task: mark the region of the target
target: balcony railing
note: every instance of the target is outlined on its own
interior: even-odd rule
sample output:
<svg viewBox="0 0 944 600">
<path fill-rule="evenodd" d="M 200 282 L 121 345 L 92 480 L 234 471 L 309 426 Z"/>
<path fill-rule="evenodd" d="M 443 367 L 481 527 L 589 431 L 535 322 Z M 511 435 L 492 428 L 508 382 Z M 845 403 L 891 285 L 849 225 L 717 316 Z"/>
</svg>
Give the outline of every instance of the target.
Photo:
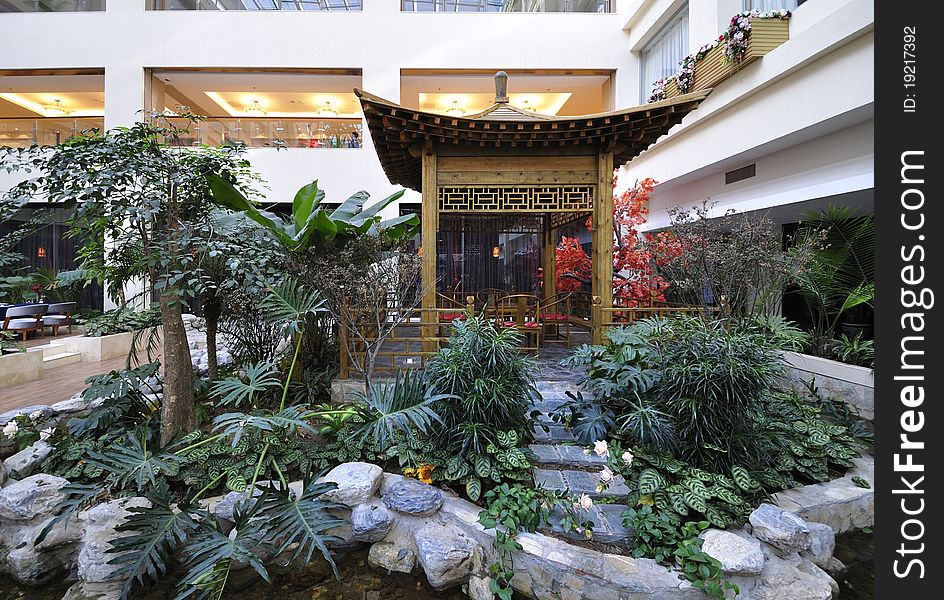
<svg viewBox="0 0 944 600">
<path fill-rule="evenodd" d="M 561 13 L 608 13 L 612 12 L 614 2 L 610 0 L 401 0 L 401 10 L 405 12 L 447 12 L 451 13 L 472 12 Z"/>
<path fill-rule="evenodd" d="M 363 0 L 147 0 L 146 10 L 180 10 L 203 11 L 333 11 L 339 12 L 354 11 L 362 11 Z"/>
<path fill-rule="evenodd" d="M 105 10 L 106 0 L 0 0 L 0 13 L 23 12 L 96 12 Z"/>
<path fill-rule="evenodd" d="M 32 119 L 14 118 L 0 118 L 0 146 L 27 147 L 34 145 L 57 145 L 87 130 L 94 129 L 102 130 L 104 126 L 104 117 L 81 117 L 79 118 L 36 118 Z"/>
<path fill-rule="evenodd" d="M 361 119 L 341 118 L 319 119 L 291 119 L 272 117 L 248 118 L 214 117 L 194 123 L 181 119 L 169 118 L 169 122 L 185 131 L 179 141 L 187 145 L 201 145 L 217 146 L 227 142 L 241 142 L 251 147 L 324 148 L 360 148 L 363 139 Z"/>
</svg>

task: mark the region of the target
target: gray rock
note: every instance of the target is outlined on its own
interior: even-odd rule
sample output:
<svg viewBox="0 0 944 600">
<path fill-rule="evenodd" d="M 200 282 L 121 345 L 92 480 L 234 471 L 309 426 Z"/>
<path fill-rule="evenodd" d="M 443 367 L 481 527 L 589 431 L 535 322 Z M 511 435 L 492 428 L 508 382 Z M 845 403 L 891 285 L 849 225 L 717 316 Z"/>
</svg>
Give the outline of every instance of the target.
<svg viewBox="0 0 944 600">
<path fill-rule="evenodd" d="M 417 548 L 418 560 L 424 570 L 431 586 L 435 589 L 440 590 L 462 583 L 469 577 L 472 567 L 473 546 L 471 542 L 454 529 L 440 524 L 430 523 L 417 530 L 414 537 Z"/>
<path fill-rule="evenodd" d="M 48 581 L 55 576 L 62 566 L 53 554 L 42 553 L 27 545 L 11 550 L 6 558 L 5 564 L 7 572 L 16 580 L 21 583 L 31 585 L 37 585 Z"/>
<path fill-rule="evenodd" d="M 817 566 L 828 571 L 831 567 L 831 559 L 835 549 L 835 534 L 830 526 L 818 523 L 808 523 L 808 527 L 810 531 L 810 542 L 808 550 L 802 554 L 806 556 Z"/>
<path fill-rule="evenodd" d="M 835 581 L 808 561 L 803 561 L 795 554 L 787 559 L 771 554 L 767 558 L 763 572 L 757 577 L 733 577 L 729 580 L 741 587 L 741 593 L 738 597 L 747 600 L 831 600 L 834 596 L 833 588 Z"/>
<path fill-rule="evenodd" d="M 810 531 L 807 522 L 796 515 L 772 504 L 764 503 L 751 513 L 749 520 L 753 528 L 753 535 L 760 540 L 768 543 L 787 554 L 808 548 Z"/>
<path fill-rule="evenodd" d="M 4 462 L 9 477 L 15 479 L 22 479 L 32 474 L 37 471 L 40 465 L 53 451 L 53 447 L 44 441 L 40 440 L 30 446 L 8 458 Z"/>
<path fill-rule="evenodd" d="M 81 581 L 76 583 L 68 589 L 62 600 L 118 600 L 120 597 L 120 593 L 122 585 L 120 582 L 94 583 Z"/>
<path fill-rule="evenodd" d="M 29 406 L 15 409 L 0 413 L 0 429 L 4 426 L 18 415 L 28 415 L 39 410 L 42 414 L 39 420 L 47 418 L 53 414 L 52 408 L 48 405 L 31 405 Z"/>
<path fill-rule="evenodd" d="M 8 476 L 5 464 L 0 460 L 0 487 L 3 487 L 8 478 Z"/>
<path fill-rule="evenodd" d="M 41 516 L 50 514 L 63 495 L 58 491 L 69 482 L 63 478 L 45 474 L 36 474 L 8 484 L 0 490 L 0 519 L 8 521 L 28 521 Z"/>
<path fill-rule="evenodd" d="M 441 491 L 434 487 L 412 479 L 404 478 L 390 486 L 383 496 L 384 505 L 395 511 L 416 516 L 428 516 L 434 514 L 443 504 L 443 495 Z"/>
<path fill-rule="evenodd" d="M 467 595 L 472 600 L 493 600 L 494 596 L 489 587 L 490 581 L 489 577 L 473 576 L 469 579 Z"/>
<path fill-rule="evenodd" d="M 372 566 L 390 571 L 406 573 L 411 573 L 415 567 L 416 561 L 416 554 L 413 549 L 402 544 L 391 542 L 379 542 L 371 545 L 368 555 L 368 563 Z"/>
<path fill-rule="evenodd" d="M 703 539 L 702 550 L 720 562 L 725 573 L 731 575 L 756 575 L 762 572 L 765 562 L 764 554 L 760 543 L 757 539 L 747 536 L 740 536 L 732 532 L 714 529 L 708 529 L 699 536 Z"/>
<path fill-rule="evenodd" d="M 234 522 L 234 511 L 238 503 L 242 502 L 249 497 L 248 490 L 241 492 L 232 491 L 228 493 L 216 502 L 208 501 L 209 512 L 214 516 L 225 521 Z M 273 480 L 256 481 L 256 488 L 253 495 L 255 497 L 262 495 L 262 489 L 271 485 L 281 487 L 281 482 Z"/>
<path fill-rule="evenodd" d="M 383 475 L 383 470 L 379 466 L 362 462 L 352 462 L 342 464 L 334 468 L 325 475 L 324 482 L 335 482 L 338 487 L 324 494 L 323 499 L 329 501 L 342 503 L 352 507 L 365 502 L 376 492 L 380 485 Z"/>
<path fill-rule="evenodd" d="M 393 513 L 383 506 L 372 504 L 361 504 L 354 508 L 351 515 L 352 540 L 371 543 L 381 541 L 387 534 L 393 525 L 394 517 Z"/>
<path fill-rule="evenodd" d="M 68 399 L 51 405 L 51 409 L 58 415 L 67 415 L 77 413 L 85 410 L 89 408 L 89 403 L 83 398 L 81 393 L 77 393 Z"/>
<path fill-rule="evenodd" d="M 122 523 L 129 513 L 128 508 L 150 506 L 149 500 L 139 497 L 133 497 L 115 500 L 97 505 L 86 512 L 87 523 L 82 542 L 82 547 L 77 560 L 77 574 L 80 579 L 87 582 L 106 582 L 114 580 L 114 571 L 117 567 L 106 563 L 120 554 L 106 552 L 112 547 L 109 541 L 128 534 L 128 532 L 115 532 L 115 527 Z"/>
</svg>

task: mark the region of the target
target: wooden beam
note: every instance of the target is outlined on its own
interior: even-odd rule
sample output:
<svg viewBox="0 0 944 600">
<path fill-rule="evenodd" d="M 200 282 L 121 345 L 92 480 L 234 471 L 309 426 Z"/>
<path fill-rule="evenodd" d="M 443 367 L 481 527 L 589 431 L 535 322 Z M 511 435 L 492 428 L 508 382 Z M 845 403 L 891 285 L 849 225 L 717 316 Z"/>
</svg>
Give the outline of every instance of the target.
<svg viewBox="0 0 944 600">
<path fill-rule="evenodd" d="M 556 286 L 556 257 L 557 235 L 556 230 L 552 223 L 551 215 L 546 215 L 544 218 L 542 267 L 543 271 L 544 283 L 543 290 L 545 299 L 549 299 L 557 293 Z"/>
<path fill-rule="evenodd" d="M 437 320 L 436 303 L 438 208 L 438 192 L 436 172 L 437 157 L 434 148 L 430 143 L 424 147 L 422 159 L 422 209 L 421 234 L 422 262 L 421 282 L 423 295 L 422 304 L 422 321 L 428 324 L 421 327 L 421 335 L 424 340 L 423 345 L 423 352 L 436 352 L 436 342 L 425 341 L 436 336 L 437 327 L 433 325 Z"/>
<path fill-rule="evenodd" d="M 591 294 L 595 297 L 599 297 L 603 308 L 612 308 L 612 281 L 613 221 L 613 154 L 609 152 L 601 152 L 598 156 L 598 173 L 597 196 L 593 204 L 592 231 L 592 271 Z M 591 339 L 593 344 L 600 344 L 603 340 L 603 315 L 609 314 L 602 311 L 594 311 L 591 326 Z"/>
</svg>

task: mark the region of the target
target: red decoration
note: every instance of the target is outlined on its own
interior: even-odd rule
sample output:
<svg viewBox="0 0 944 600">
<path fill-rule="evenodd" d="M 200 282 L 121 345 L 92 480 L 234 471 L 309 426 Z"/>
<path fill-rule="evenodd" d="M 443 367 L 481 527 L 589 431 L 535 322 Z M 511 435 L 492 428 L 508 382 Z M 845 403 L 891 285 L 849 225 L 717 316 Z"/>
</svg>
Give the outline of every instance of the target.
<svg viewBox="0 0 944 600">
<path fill-rule="evenodd" d="M 682 245 L 671 233 L 641 234 L 638 228 L 648 220 L 651 193 L 656 181 L 647 177 L 620 195 L 614 195 L 613 278 L 613 299 L 623 299 L 628 307 L 650 306 L 655 302 L 665 302 L 664 292 L 669 286 L 667 281 L 657 273 L 657 267 L 667 259 L 682 254 Z M 591 282 L 592 261 L 576 239 L 564 237 L 557 249 L 557 290 L 562 291 L 575 291 L 581 289 L 582 284 Z M 592 221 L 588 218 L 586 225 L 589 230 L 592 226 Z"/>
</svg>

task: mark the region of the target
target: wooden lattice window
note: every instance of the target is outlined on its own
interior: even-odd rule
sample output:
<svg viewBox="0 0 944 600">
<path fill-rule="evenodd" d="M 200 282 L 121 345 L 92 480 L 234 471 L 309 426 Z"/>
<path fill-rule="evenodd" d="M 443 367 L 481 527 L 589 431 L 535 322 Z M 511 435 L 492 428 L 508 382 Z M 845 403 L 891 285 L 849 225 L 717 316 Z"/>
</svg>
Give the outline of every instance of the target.
<svg viewBox="0 0 944 600">
<path fill-rule="evenodd" d="M 439 201 L 439 210 L 445 212 L 559 212 L 592 211 L 595 185 L 566 185 L 510 186 L 488 185 L 482 186 L 440 187 L 438 191 Z"/>
</svg>

